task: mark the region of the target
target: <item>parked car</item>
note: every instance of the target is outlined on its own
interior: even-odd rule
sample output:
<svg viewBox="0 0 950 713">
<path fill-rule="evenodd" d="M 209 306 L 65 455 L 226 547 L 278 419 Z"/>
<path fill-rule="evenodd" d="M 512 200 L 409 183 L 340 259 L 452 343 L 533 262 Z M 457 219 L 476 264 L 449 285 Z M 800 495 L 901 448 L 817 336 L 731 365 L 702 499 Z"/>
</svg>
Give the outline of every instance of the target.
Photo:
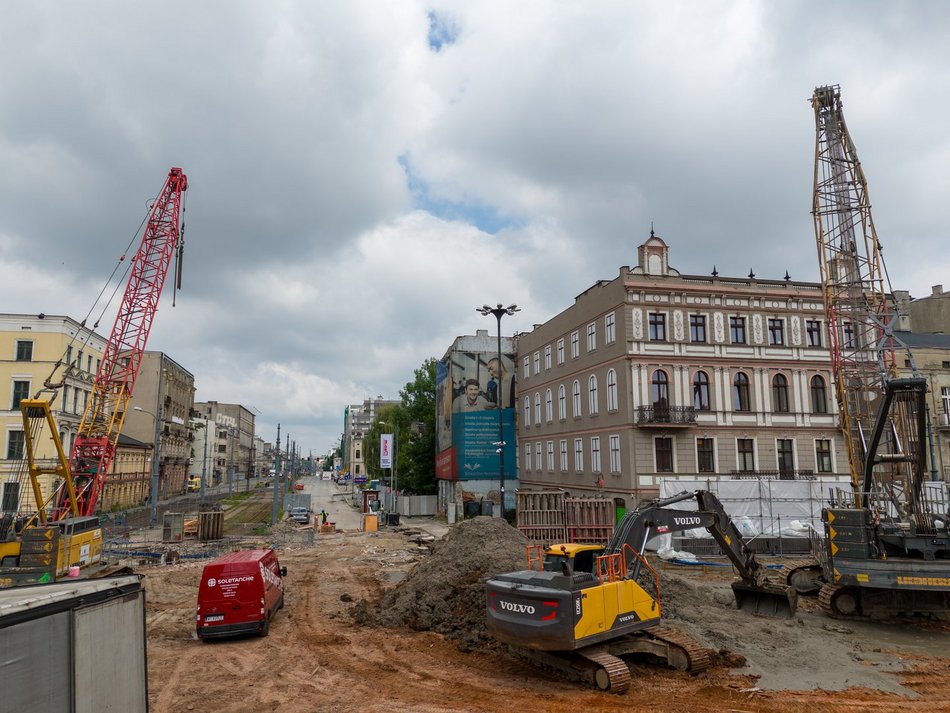
<svg viewBox="0 0 950 713">
<path fill-rule="evenodd" d="M 304 490 L 304 484 L 299 482 L 294 484 L 294 488 L 295 490 L 300 491 Z"/>
<path fill-rule="evenodd" d="M 291 508 L 288 513 L 290 518 L 300 524 L 310 524 L 310 511 L 305 507 L 297 506 Z"/>
</svg>

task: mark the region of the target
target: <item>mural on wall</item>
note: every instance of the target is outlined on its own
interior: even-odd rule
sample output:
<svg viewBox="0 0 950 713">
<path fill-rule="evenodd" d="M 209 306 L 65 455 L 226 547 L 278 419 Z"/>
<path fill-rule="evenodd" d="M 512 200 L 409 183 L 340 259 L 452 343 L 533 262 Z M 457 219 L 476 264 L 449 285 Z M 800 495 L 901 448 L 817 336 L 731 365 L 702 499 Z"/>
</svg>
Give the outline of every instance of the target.
<svg viewBox="0 0 950 713">
<path fill-rule="evenodd" d="M 501 404 L 503 439 L 506 443 L 505 456 L 505 472 L 512 477 L 516 476 L 515 419 L 515 394 L 514 361 L 511 355 L 503 354 L 499 364 L 497 352 L 452 352 L 450 359 L 437 365 L 436 384 L 437 433 L 437 477 L 445 479 L 497 479 L 499 475 L 499 460 L 496 443 L 499 439 L 499 400 Z"/>
</svg>

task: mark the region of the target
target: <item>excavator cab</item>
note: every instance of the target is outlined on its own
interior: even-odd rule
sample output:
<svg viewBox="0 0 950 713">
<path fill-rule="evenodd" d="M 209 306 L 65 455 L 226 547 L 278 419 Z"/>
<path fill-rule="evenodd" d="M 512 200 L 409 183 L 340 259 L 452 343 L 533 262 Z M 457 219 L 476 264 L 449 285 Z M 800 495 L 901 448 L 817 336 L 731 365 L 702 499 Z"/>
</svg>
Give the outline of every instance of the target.
<svg viewBox="0 0 950 713">
<path fill-rule="evenodd" d="M 546 572 L 552 572 L 570 576 L 576 573 L 595 573 L 596 560 L 604 551 L 604 546 L 598 545 L 571 543 L 551 545 L 545 550 L 542 570 Z"/>
</svg>

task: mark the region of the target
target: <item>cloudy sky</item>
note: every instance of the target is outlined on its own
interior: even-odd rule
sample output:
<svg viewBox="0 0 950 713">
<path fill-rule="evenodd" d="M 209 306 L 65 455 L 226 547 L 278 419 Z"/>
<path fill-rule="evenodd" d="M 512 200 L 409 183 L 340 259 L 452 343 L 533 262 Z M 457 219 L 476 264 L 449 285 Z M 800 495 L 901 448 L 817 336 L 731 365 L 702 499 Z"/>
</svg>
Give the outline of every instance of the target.
<svg viewBox="0 0 950 713">
<path fill-rule="evenodd" d="M 503 323 L 507 334 L 547 321 L 599 278 L 614 278 L 620 265 L 631 265 L 652 224 L 670 246 L 670 262 L 683 273 L 725 275 L 818 280 L 811 207 L 815 136 L 809 98 L 816 85 L 841 84 L 847 122 L 868 177 L 876 225 L 894 287 L 925 297 L 934 283 L 950 284 L 950 214 L 950 6 L 942 2 L 744 2 L 604 0 L 260 2 L 238 0 L 5 2 L 0 45 L 0 312 L 86 315 L 173 165 L 188 173 L 184 286 L 173 309 L 167 289 L 149 342 L 195 374 L 198 399 L 241 403 L 255 411 L 260 434 L 273 441 L 278 421 L 304 451 L 323 453 L 340 437 L 344 406 L 379 394 L 392 399 L 426 357 L 441 357 L 456 336 L 496 326 L 473 309 L 486 302 L 518 303 L 523 311 Z"/>
</svg>

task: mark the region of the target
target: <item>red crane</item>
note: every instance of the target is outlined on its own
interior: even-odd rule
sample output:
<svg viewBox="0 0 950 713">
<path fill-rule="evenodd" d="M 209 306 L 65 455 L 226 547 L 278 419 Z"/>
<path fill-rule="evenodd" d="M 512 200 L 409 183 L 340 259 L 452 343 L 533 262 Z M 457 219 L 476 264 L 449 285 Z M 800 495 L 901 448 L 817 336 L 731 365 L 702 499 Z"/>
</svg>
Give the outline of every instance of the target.
<svg viewBox="0 0 950 713">
<path fill-rule="evenodd" d="M 78 506 L 78 514 L 86 516 L 94 514 L 113 460 L 117 443 L 139 371 L 149 334 L 172 258 L 181 242 L 183 195 L 187 188 L 187 178 L 182 169 L 173 167 L 150 213 L 139 248 L 132 262 L 128 283 L 100 364 L 69 460 Z M 65 488 L 58 497 L 53 519 L 65 516 L 71 509 Z"/>
</svg>

